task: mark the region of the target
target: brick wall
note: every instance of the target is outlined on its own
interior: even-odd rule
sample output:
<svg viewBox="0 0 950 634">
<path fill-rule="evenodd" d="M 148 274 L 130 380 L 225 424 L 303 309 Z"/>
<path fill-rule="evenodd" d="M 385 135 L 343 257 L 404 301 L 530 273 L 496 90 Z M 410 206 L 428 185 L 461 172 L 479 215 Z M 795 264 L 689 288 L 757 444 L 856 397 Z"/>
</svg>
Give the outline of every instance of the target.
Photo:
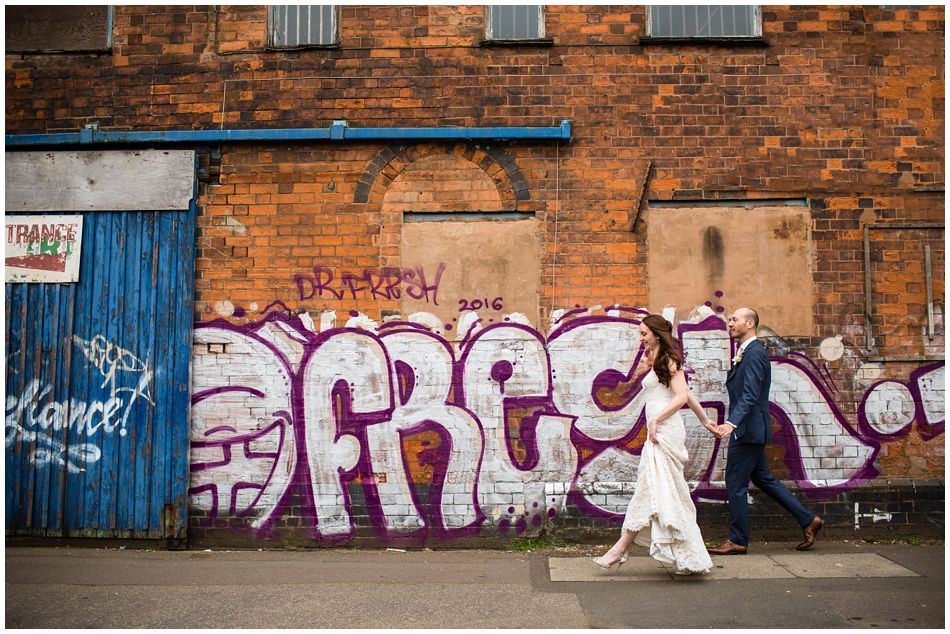
<svg viewBox="0 0 950 634">
<path fill-rule="evenodd" d="M 73 131 L 87 123 L 120 130 L 323 127 L 345 118 L 351 127 L 552 126 L 571 120 L 572 142 L 226 144 L 202 150 L 207 172 L 200 183 L 194 391 L 252 385 L 264 402 L 243 396 L 195 407 L 193 464 L 214 464 L 227 448 L 230 464 L 193 472 L 193 530 L 251 526 L 250 540 L 281 532 L 321 541 L 357 533 L 384 539 L 410 534 L 434 541 L 569 526 L 574 516 L 606 524 L 628 496 L 643 435 L 636 425 L 636 381 L 614 385 L 620 417 L 587 400 L 596 376 L 636 352 L 634 342 L 612 340 L 650 305 L 649 249 L 678 247 L 647 243 L 645 226 L 660 219 L 658 203 L 671 201 L 804 200 L 810 211 L 813 329 L 763 333 L 786 383 L 773 387 L 786 415 L 775 420 L 781 442 L 771 451 L 776 472 L 807 495 L 841 502 L 859 491 L 876 491 L 892 478 L 943 478 L 944 234 L 942 228 L 873 229 L 870 235 L 873 347 L 866 349 L 864 225 L 896 223 L 942 225 L 944 217 L 944 10 L 940 7 L 762 7 L 764 45 L 647 43 L 644 7 L 546 6 L 547 46 L 483 47 L 483 7 L 341 7 L 339 48 L 284 51 L 267 49 L 265 7 L 115 7 L 112 54 L 6 55 L 7 134 Z M 405 314 L 407 295 L 425 303 L 436 272 L 402 259 L 404 212 L 519 212 L 536 222 L 538 318 L 516 330 L 539 366 L 565 364 L 589 379 L 586 393 L 559 373 L 550 385 L 519 384 L 528 408 L 490 425 L 472 403 L 496 393 L 463 390 L 466 377 L 489 376 L 511 346 L 480 339 L 493 353 L 469 368 L 462 341 L 475 311 L 427 322 L 429 337 L 414 343 L 430 355 L 407 354 L 397 368 L 400 345 L 374 335 Z M 724 403 L 720 378 L 730 355 L 714 320 L 746 298 L 736 278 L 709 290 L 710 307 L 677 306 L 674 321 L 707 334 L 692 348 L 708 403 Z M 336 345 L 344 368 L 354 359 L 387 359 L 391 402 L 361 404 L 315 366 Z M 715 449 L 691 430 L 698 500 L 718 497 Z M 591 319 L 591 334 L 606 337 L 597 349 L 580 342 L 563 351 L 552 322 Z M 397 416 L 424 386 L 439 405 L 435 428 Z M 335 411 L 343 438 L 314 437 L 317 402 Z M 928 334 L 923 246 L 932 247 L 934 326 Z M 497 468 L 498 478 L 475 482 L 477 443 L 485 445 L 482 465 Z M 585 416 L 591 407 L 600 412 L 569 435 L 560 416 Z M 933 525 L 923 510 L 880 525 Z M 313 525 L 342 525 L 348 515 L 360 531 L 325 532 Z M 638 195 L 648 175 L 640 224 L 631 232 Z M 320 456 L 343 471 L 341 482 L 320 471 Z M 483 275 L 470 282 L 491 300 L 492 281 Z M 442 294 L 439 310 L 464 298 Z"/>
</svg>

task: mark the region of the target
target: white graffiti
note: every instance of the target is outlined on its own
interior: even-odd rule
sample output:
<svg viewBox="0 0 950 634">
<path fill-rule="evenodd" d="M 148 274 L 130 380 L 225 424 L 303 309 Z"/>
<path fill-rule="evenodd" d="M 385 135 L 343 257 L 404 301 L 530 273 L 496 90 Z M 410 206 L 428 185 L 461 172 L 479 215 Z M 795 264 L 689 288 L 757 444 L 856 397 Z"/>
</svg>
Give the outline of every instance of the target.
<svg viewBox="0 0 950 634">
<path fill-rule="evenodd" d="M 558 321 L 547 338 L 518 317 L 486 326 L 474 314 L 456 325 L 461 343 L 445 339 L 440 321 L 427 313 L 412 315 L 408 323 L 391 318 L 382 324 L 353 315 L 341 329 L 322 317 L 318 333 L 313 324 L 281 317 L 246 326 L 198 324 L 195 337 L 191 505 L 214 516 L 246 515 L 254 528 L 267 528 L 301 498 L 312 501 L 313 516 L 304 523 L 318 539 L 348 539 L 355 534 L 351 486 L 358 479 L 376 535 L 389 536 L 460 531 L 486 525 L 523 530 L 563 511 L 570 495 L 590 514 L 621 514 L 635 485 L 644 412 L 637 368 L 641 354 L 636 319 L 578 311 L 573 320 Z M 770 399 L 785 450 L 784 458 L 799 486 L 814 490 L 856 486 L 873 475 L 879 437 L 868 437 L 840 413 L 817 365 L 795 354 L 773 357 Z M 729 407 L 725 381 L 733 346 L 721 318 L 699 310 L 678 325 L 691 389 L 713 420 L 722 421 Z M 881 436 L 903 433 L 915 419 L 942 430 L 943 366 L 920 371 L 912 388 L 893 380 L 869 391 L 861 412 L 863 424 Z M 689 411 L 685 413 L 689 459 L 686 474 L 699 499 L 721 500 L 726 452 Z M 422 431 L 434 431 L 439 435 L 429 500 L 420 499 L 403 440 Z"/>
<path fill-rule="evenodd" d="M 477 456 L 482 455 L 482 435 L 476 419 L 468 410 L 449 404 L 454 358 L 452 349 L 431 333 L 414 330 L 400 330 L 385 333 L 382 338 L 394 368 L 403 368 L 403 377 L 397 372 L 395 389 L 401 396 L 391 419 L 367 428 L 367 438 L 373 473 L 385 473 L 387 478 L 375 480 L 380 499 L 412 499 L 409 480 L 402 466 L 401 432 L 409 432 L 427 421 L 435 421 L 449 436 L 452 447 L 441 500 L 440 512 L 445 526 L 455 528 L 470 524 L 478 518 L 473 494 L 478 466 Z M 387 530 L 407 531 L 427 526 L 415 506 L 397 507 L 387 505 L 383 507 Z M 399 380 L 412 382 L 412 386 L 399 387 Z"/>
<path fill-rule="evenodd" d="M 145 398 L 150 404 L 154 404 L 147 391 L 141 391 L 141 382 L 138 388 L 116 387 L 117 372 L 125 372 L 143 374 L 148 372 L 148 362 L 138 358 L 131 352 L 109 341 L 103 335 L 96 335 L 90 342 L 73 335 L 73 343 L 80 348 L 88 360 L 97 368 L 104 378 L 101 388 L 108 386 L 113 397 L 119 392 L 132 392 Z"/>
<path fill-rule="evenodd" d="M 65 467 L 71 473 L 80 473 L 87 464 L 97 462 L 101 457 L 101 451 L 94 443 L 78 441 L 102 434 L 111 434 L 117 431 L 120 436 L 126 436 L 129 418 L 137 401 L 141 399 L 152 405 L 150 393 L 152 374 L 147 364 L 120 347 L 106 343 L 105 338 L 98 336 L 90 343 L 74 337 L 74 342 L 83 350 L 90 362 L 106 378 L 101 387 L 108 387 L 109 397 L 102 400 L 93 399 L 88 401 L 71 398 L 59 401 L 49 398 L 53 390 L 52 386 L 33 379 L 26 384 L 19 395 L 8 395 L 6 399 L 5 420 L 5 444 L 8 449 L 18 442 L 30 443 L 30 461 L 35 464 Z M 118 387 L 115 374 L 119 371 L 139 374 L 135 387 Z M 65 442 L 66 435 L 72 433 L 77 441 Z"/>
<path fill-rule="evenodd" d="M 916 388 L 921 397 L 921 404 L 926 422 L 932 426 L 943 422 L 945 418 L 945 411 L 946 403 L 944 390 L 946 385 L 945 366 L 940 366 L 921 374 L 916 381 Z"/>
<path fill-rule="evenodd" d="M 290 420 L 291 370 L 283 350 L 300 358 L 302 347 L 278 328 L 260 329 L 255 337 L 218 329 L 198 329 L 195 334 L 195 343 L 211 348 L 215 353 L 196 356 L 193 361 L 193 389 L 195 393 L 214 394 L 213 398 L 195 400 L 192 405 L 192 489 L 219 491 L 237 514 L 251 507 L 274 509 L 296 466 L 297 454 L 293 429 L 280 427 Z M 229 452 L 233 438 L 241 438 L 239 451 Z M 270 516 L 265 514 L 255 519 L 256 526 L 265 523 Z M 267 483 L 263 486 L 249 487 L 245 483 Z M 260 445 L 261 451 L 249 450 Z M 212 470 L 201 465 L 215 465 Z"/>
<path fill-rule="evenodd" d="M 798 446 L 798 452 L 809 482 L 815 486 L 836 486 L 844 484 L 857 475 L 868 463 L 874 452 L 873 447 L 847 429 L 842 416 L 833 402 L 826 398 L 817 385 L 809 379 L 805 369 L 799 364 L 790 360 L 772 360 L 772 387 L 770 391 L 770 399 L 788 418 L 795 433 L 794 438 Z"/>
<path fill-rule="evenodd" d="M 854 530 L 860 530 L 860 519 L 865 518 L 871 519 L 875 523 L 883 521 L 887 521 L 888 522 L 892 520 L 892 514 L 882 512 L 879 508 L 874 508 L 872 513 L 861 513 L 859 507 L 859 503 L 855 502 L 854 505 Z"/>
<path fill-rule="evenodd" d="M 865 398 L 864 411 L 869 425 L 877 432 L 881 434 L 894 434 L 902 431 L 912 424 L 915 413 L 915 407 L 913 396 L 908 388 L 901 383 L 894 381 L 884 381 L 871 388 Z"/>
<path fill-rule="evenodd" d="M 335 401 L 336 390 L 342 388 L 350 397 L 339 399 L 348 404 L 346 415 L 367 415 L 391 413 L 393 409 L 393 393 L 386 352 L 376 337 L 362 332 L 346 331 L 324 343 L 303 364 L 301 370 L 305 392 L 303 414 L 304 442 L 308 456 L 314 456 L 308 463 L 308 472 L 316 513 L 317 531 L 325 537 L 351 533 L 352 521 L 348 508 L 348 496 L 342 473 L 354 468 L 360 455 L 359 440 L 350 432 L 339 427 L 342 412 L 337 409 Z"/>
</svg>

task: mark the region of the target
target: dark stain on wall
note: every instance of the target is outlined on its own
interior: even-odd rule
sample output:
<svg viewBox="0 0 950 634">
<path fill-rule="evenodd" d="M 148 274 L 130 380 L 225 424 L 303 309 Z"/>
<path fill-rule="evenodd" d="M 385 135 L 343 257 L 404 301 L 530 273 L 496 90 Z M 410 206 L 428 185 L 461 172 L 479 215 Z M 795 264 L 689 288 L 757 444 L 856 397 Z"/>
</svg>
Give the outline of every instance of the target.
<svg viewBox="0 0 950 634">
<path fill-rule="evenodd" d="M 722 278 L 724 270 L 724 249 L 722 235 L 718 228 L 711 226 L 704 229 L 703 240 L 703 257 L 709 277 L 711 283 Z"/>
</svg>

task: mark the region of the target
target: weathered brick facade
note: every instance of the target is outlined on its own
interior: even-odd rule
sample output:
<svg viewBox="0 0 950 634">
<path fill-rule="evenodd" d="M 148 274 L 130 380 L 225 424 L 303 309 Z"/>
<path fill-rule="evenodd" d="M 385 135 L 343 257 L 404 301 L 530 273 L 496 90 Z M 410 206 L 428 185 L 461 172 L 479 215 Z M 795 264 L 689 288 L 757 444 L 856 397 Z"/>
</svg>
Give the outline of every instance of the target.
<svg viewBox="0 0 950 634">
<path fill-rule="evenodd" d="M 215 7 L 115 7 L 112 54 L 6 54 L 7 134 L 71 132 L 95 121 L 100 130 L 173 130 L 323 128 L 342 119 L 351 127 L 548 127 L 571 121 L 572 141 L 229 142 L 200 148 L 193 392 L 245 385 L 243 396 L 196 402 L 193 415 L 193 539 L 245 539 L 284 538 L 313 544 L 351 539 L 454 541 L 548 529 L 580 538 L 613 523 L 629 497 L 642 437 L 630 375 L 608 386 L 606 373 L 625 374 L 636 352 L 633 307 L 663 311 L 665 284 L 692 277 L 710 302 L 674 306 L 703 403 L 723 403 L 722 378 L 731 355 L 720 316 L 741 304 L 776 307 L 762 318 L 778 377 L 773 387 L 779 443 L 771 450 L 775 472 L 816 502 L 839 532 L 942 529 L 944 458 L 944 8 L 762 7 L 762 38 L 751 42 L 671 43 L 646 39 L 644 6 L 547 6 L 544 15 L 549 45 L 484 46 L 484 6 L 340 7 L 338 48 L 275 51 L 266 47 L 267 12 L 263 6 Z M 721 499 L 721 454 L 693 428 L 691 477 L 699 500 Z M 464 329 L 475 312 L 499 334 L 507 327 L 525 337 L 513 348 L 503 334 L 494 349 L 514 377 L 509 392 L 490 353 L 479 366 L 470 337 L 487 349 L 492 339 Z M 756 214 L 797 213 L 804 223 L 777 225 L 748 244 L 741 222 L 718 222 L 723 208 Z M 670 208 L 696 208 L 679 244 L 647 239 Z M 384 322 L 422 312 L 429 331 L 412 345 L 385 337 Z M 810 273 L 803 290 L 780 292 L 783 271 L 769 264 L 787 250 Z M 341 388 L 333 364 L 371 383 L 384 375 L 390 394 L 360 402 L 358 381 Z M 683 250 L 684 270 L 651 270 L 649 250 Z M 446 350 L 447 377 L 427 376 L 414 352 L 429 345 L 425 365 Z M 713 533 L 725 527 L 722 505 L 700 503 L 700 516 Z M 767 504 L 758 521 L 763 528 L 794 527 Z M 518 372 L 533 362 L 554 372 L 537 386 Z M 743 270 L 731 257 L 738 250 L 754 253 L 755 269 Z M 507 269 L 504 260 L 534 250 L 538 259 Z M 585 326 L 596 343 L 562 343 Z M 924 261 L 928 246 L 931 265 L 930 322 Z M 796 311 L 792 327 L 777 317 L 786 303 Z M 587 378 L 586 391 L 566 386 L 569 376 Z M 456 237 L 442 224 L 468 222 Z M 857 517 L 874 511 L 890 515 L 887 521 Z M 929 494 L 911 502 L 915 482 Z M 865 257 L 871 294 L 866 312 Z M 431 411 L 417 401 L 428 388 Z M 517 348 L 517 362 L 498 351 Z M 313 430 L 319 419 L 334 429 Z"/>
</svg>

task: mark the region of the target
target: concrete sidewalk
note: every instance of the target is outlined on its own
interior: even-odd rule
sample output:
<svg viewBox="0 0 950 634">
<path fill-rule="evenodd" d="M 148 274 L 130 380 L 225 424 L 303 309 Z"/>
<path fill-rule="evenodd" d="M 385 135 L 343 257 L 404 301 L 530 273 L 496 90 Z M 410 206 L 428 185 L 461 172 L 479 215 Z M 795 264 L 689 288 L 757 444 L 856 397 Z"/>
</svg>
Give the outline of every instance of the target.
<svg viewBox="0 0 950 634">
<path fill-rule="evenodd" d="M 811 552 L 797 553 L 792 543 L 756 544 L 748 556 L 714 557 L 715 571 L 704 577 L 679 577 L 638 549 L 621 570 L 600 571 L 588 558 L 602 549 L 581 546 L 525 553 L 482 550 L 426 551 L 318 549 L 305 551 L 160 551 L 75 548 L 6 548 L 6 627 L 25 628 L 593 628 L 752 627 L 759 628 L 944 628 L 944 544 L 911 545 L 821 541 Z"/>
</svg>

